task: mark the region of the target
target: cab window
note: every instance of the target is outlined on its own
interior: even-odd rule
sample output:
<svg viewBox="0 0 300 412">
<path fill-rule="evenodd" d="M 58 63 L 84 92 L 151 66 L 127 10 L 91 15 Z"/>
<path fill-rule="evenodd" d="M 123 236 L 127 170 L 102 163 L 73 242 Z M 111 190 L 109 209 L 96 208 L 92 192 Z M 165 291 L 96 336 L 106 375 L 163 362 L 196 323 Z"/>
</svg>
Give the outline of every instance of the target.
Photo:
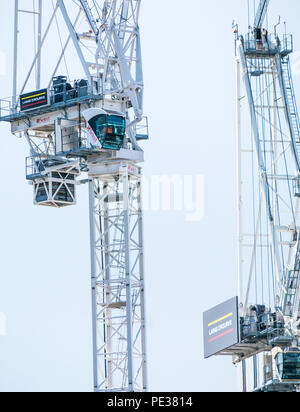
<svg viewBox="0 0 300 412">
<path fill-rule="evenodd" d="M 124 136 L 125 134 L 125 118 L 121 116 L 114 115 L 110 115 L 107 120 L 108 126 L 107 133 L 113 135 L 120 136 Z"/>
<path fill-rule="evenodd" d="M 102 115 L 97 116 L 90 120 L 90 122 L 89 122 L 92 129 L 93 130 L 100 141 L 105 137 L 107 130 L 107 116 L 104 114 L 100 114 Z"/>
<path fill-rule="evenodd" d="M 277 366 L 280 377 L 283 380 L 300 380 L 300 353 L 287 353 L 283 354 L 279 354 L 276 359 Z"/>
</svg>

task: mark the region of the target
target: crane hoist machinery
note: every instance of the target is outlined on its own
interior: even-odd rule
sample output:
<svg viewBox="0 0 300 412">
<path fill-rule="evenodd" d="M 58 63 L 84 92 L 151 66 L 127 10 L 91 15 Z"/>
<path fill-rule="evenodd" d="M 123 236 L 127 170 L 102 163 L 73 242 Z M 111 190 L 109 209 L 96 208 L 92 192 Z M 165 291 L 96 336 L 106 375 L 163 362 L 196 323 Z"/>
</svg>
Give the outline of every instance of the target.
<svg viewBox="0 0 300 412">
<path fill-rule="evenodd" d="M 78 184 L 88 183 L 89 189 L 93 340 L 94 392 L 131 392 L 148 390 L 145 324 L 145 303 L 143 235 L 143 214 L 141 201 L 142 165 L 145 156 L 139 142 L 148 139 L 148 120 L 143 115 L 143 77 L 139 20 L 141 0 L 95 0 L 91 1 L 53 0 L 15 0 L 13 96 L 0 102 L 0 121 L 10 122 L 13 135 L 25 138 L 29 146 L 30 152 L 26 160 L 26 178 L 33 187 L 34 204 L 59 208 L 75 205 Z M 26 75 L 26 64 L 29 70 Z"/>
<path fill-rule="evenodd" d="M 240 371 L 240 389 L 245 392 L 300 392 L 300 218 L 299 214 L 300 178 L 300 125 L 293 83 L 290 56 L 293 51 L 293 37 L 281 28 L 280 22 L 269 29 L 271 17 L 265 22 L 270 0 L 261 0 L 255 13 L 254 24 L 246 35 L 240 35 L 238 26 L 234 25 L 236 50 L 237 80 L 237 150 L 239 257 L 239 296 L 212 309 L 204 314 L 204 333 L 205 357 L 216 355 L 230 355 Z"/>
<path fill-rule="evenodd" d="M 87 128 L 89 136 L 89 143 L 91 147 L 98 148 L 96 147 L 111 150 L 120 150 L 123 145 L 126 132 L 126 120 L 123 114 L 121 113 L 110 114 L 103 110 L 99 109 L 89 109 L 83 113 L 85 119 L 87 123 Z"/>
</svg>

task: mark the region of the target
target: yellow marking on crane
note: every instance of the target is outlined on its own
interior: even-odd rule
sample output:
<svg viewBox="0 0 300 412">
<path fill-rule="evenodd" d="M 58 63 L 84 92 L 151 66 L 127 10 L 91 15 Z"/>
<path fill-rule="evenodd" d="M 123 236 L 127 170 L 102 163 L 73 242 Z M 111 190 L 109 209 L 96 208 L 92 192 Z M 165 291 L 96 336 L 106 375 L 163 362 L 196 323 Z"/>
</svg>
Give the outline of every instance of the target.
<svg viewBox="0 0 300 412">
<path fill-rule="evenodd" d="M 32 98 L 41 96 L 47 94 L 44 92 L 39 94 L 29 96 L 27 97 L 23 97 L 22 100 L 26 100 Z"/>
<path fill-rule="evenodd" d="M 214 321 L 207 325 L 209 326 L 209 327 L 217 323 L 219 323 L 219 322 L 224 320 L 234 315 L 232 314 L 234 313 L 229 313 L 231 314 L 228 314 Z"/>
</svg>

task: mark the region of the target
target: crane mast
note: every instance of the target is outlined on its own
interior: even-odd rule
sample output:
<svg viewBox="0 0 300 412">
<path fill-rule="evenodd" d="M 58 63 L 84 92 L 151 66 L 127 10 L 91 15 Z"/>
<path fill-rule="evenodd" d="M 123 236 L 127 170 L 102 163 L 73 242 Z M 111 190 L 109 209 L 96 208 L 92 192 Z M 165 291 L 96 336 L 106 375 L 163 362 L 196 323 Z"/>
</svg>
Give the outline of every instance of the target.
<svg viewBox="0 0 300 412">
<path fill-rule="evenodd" d="M 299 293 L 300 289 L 299 254 L 300 231 L 299 212 L 300 140 L 300 125 L 292 79 L 289 55 L 293 52 L 293 37 L 285 33 L 281 36 L 276 33 L 270 34 L 263 26 L 270 1 L 261 0 L 256 15 L 253 31 L 244 36 L 236 36 L 238 90 L 237 100 L 238 108 L 238 172 L 239 239 L 240 329 L 242 345 L 232 352 L 234 362 L 241 363 L 242 390 L 247 391 L 296 392 L 300 389 Z M 250 142 L 247 133 L 243 134 L 242 121 L 244 100 L 249 114 L 245 127 L 250 124 L 252 137 Z M 253 176 L 248 176 L 251 169 Z M 240 88 L 243 82 L 244 91 Z"/>
<path fill-rule="evenodd" d="M 29 145 L 30 153 L 26 160 L 26 177 L 33 188 L 34 204 L 58 208 L 75 205 L 78 185 L 88 183 L 89 189 L 90 238 L 93 338 L 94 392 L 125 392 L 144 391 L 148 389 L 147 378 L 143 228 L 142 191 L 142 166 L 144 155 L 139 142 L 148 139 L 148 120 L 143 115 L 143 75 L 139 24 L 140 0 L 104 0 L 75 2 L 68 0 L 54 0 L 53 9 L 49 14 L 50 2 L 40 0 L 32 2 L 15 0 L 15 26 L 13 94 L 11 98 L 1 100 L 0 120 L 11 123 L 12 134 L 24 137 Z M 34 24 L 33 45 L 32 49 L 33 59 L 27 75 L 22 81 L 20 73 L 23 67 L 19 54 L 23 31 L 22 20 L 24 13 L 33 15 Z M 56 25 L 61 47 L 53 58 L 54 50 L 49 51 L 49 37 L 55 45 L 52 28 Z M 66 69 L 76 67 L 76 80 L 72 83 L 67 73 L 60 74 L 65 63 Z M 44 75 L 46 68 L 44 57 L 48 57 L 47 69 L 52 75 Z M 59 31 L 63 24 L 65 36 Z M 67 51 L 73 46 L 70 58 Z"/>
</svg>

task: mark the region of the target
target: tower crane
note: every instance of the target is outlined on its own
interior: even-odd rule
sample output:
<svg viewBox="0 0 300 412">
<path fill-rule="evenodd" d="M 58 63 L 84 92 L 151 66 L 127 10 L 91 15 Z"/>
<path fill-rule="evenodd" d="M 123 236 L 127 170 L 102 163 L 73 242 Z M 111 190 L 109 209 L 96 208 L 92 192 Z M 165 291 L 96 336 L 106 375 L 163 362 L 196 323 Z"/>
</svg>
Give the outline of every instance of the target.
<svg viewBox="0 0 300 412">
<path fill-rule="evenodd" d="M 239 297 L 205 314 L 204 319 L 208 325 L 206 345 L 207 355 L 230 355 L 239 367 L 241 378 L 241 389 L 246 392 L 300 392 L 300 210 L 300 125 L 289 57 L 293 51 L 293 38 L 285 32 L 280 36 L 276 25 L 273 34 L 263 27 L 270 0 L 260 0 L 253 27 L 245 36 L 239 35 L 237 27 L 236 34 L 237 94 L 238 180 L 239 279 Z"/>
<path fill-rule="evenodd" d="M 30 152 L 26 160 L 26 178 L 33 187 L 34 204 L 58 208 L 75 205 L 78 184 L 88 183 L 89 193 L 93 344 L 94 392 L 122 392 L 147 391 L 147 378 L 143 229 L 143 213 L 141 200 L 142 168 L 144 153 L 140 146 L 140 142 L 148 139 L 148 120 L 143 115 L 143 77 L 139 20 L 141 0 L 70 0 L 36 1 L 15 0 L 15 17 L 13 97 L 1 100 L 0 121 L 10 122 L 12 134 L 26 138 Z M 24 33 L 28 34 L 28 24 L 23 24 L 24 15 L 32 15 L 34 24 L 32 49 L 26 44 L 26 49 L 34 55 L 27 75 L 21 79 L 24 63 L 19 57 Z M 62 71 L 64 63 L 75 71 L 77 80 L 73 81 Z M 57 37 L 52 33 L 56 27 L 58 31 Z"/>
</svg>

